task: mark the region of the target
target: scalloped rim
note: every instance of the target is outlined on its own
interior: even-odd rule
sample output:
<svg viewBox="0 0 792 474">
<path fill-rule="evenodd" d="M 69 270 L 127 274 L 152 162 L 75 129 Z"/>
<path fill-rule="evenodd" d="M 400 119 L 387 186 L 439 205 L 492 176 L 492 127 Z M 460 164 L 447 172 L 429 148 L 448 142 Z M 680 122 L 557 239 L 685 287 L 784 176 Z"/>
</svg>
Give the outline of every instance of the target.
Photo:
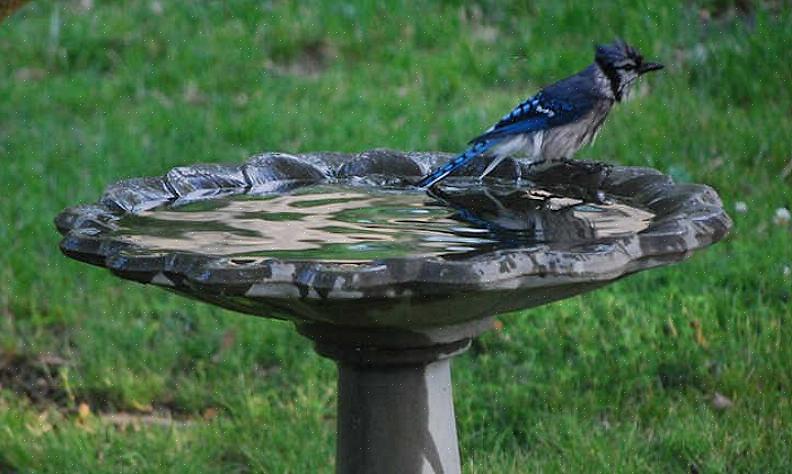
<svg viewBox="0 0 792 474">
<path fill-rule="evenodd" d="M 602 185 L 604 192 L 632 199 L 661 218 L 649 228 L 633 236 L 575 252 L 551 250 L 543 245 L 525 249 L 496 251 L 461 261 L 448 261 L 439 257 L 390 259 L 360 263 L 282 261 L 270 258 L 228 258 L 185 253 L 139 254 L 133 245 L 105 238 L 122 216 L 176 200 L 204 199 L 211 196 L 246 192 L 252 188 L 276 190 L 290 184 L 295 186 L 325 182 L 344 182 L 369 173 L 396 178 L 415 178 L 449 158 L 450 154 L 373 150 L 358 154 L 316 153 L 297 155 L 270 153 L 255 156 L 243 165 L 198 165 L 174 168 L 163 177 L 133 178 L 109 186 L 98 203 L 67 208 L 54 221 L 63 236 L 60 247 L 67 256 L 112 270 L 121 277 L 173 289 L 187 287 L 213 293 L 259 297 L 287 297 L 357 299 L 363 296 L 395 297 L 414 293 L 438 295 L 468 291 L 525 289 L 611 281 L 627 274 L 684 259 L 693 252 L 725 237 L 732 225 L 716 192 L 706 185 L 674 184 L 670 178 L 650 168 L 614 166 Z M 518 163 L 508 159 L 503 166 L 507 173 L 521 170 Z"/>
</svg>

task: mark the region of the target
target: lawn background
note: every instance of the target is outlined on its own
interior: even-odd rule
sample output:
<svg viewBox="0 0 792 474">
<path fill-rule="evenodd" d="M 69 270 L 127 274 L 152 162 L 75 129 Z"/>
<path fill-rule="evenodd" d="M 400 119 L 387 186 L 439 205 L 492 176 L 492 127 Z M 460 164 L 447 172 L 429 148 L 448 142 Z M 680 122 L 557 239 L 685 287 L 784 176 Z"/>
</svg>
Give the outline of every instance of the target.
<svg viewBox="0 0 792 474">
<path fill-rule="evenodd" d="M 681 180 L 714 185 L 736 222 L 730 238 L 682 264 L 637 275 L 589 295 L 501 318 L 503 327 L 480 338 L 469 353 L 454 361 L 455 398 L 464 472 L 792 472 L 792 251 L 790 222 L 773 222 L 777 207 L 791 208 L 792 112 L 792 10 L 786 1 L 617 2 L 537 1 L 250 2 L 70 1 L 32 1 L 0 27 L 0 472 L 333 472 L 335 412 L 335 367 L 317 356 L 290 325 L 222 311 L 112 277 L 109 273 L 62 257 L 52 219 L 65 206 L 96 200 L 104 187 L 125 177 L 163 174 L 172 166 L 202 162 L 239 162 L 258 151 L 360 151 L 377 147 L 454 151 L 542 85 L 572 73 L 591 63 L 593 43 L 621 36 L 668 68 L 642 81 L 635 100 L 614 110 L 596 144 L 579 156 L 655 167 Z M 739 201 L 748 212 L 733 212 Z"/>
</svg>

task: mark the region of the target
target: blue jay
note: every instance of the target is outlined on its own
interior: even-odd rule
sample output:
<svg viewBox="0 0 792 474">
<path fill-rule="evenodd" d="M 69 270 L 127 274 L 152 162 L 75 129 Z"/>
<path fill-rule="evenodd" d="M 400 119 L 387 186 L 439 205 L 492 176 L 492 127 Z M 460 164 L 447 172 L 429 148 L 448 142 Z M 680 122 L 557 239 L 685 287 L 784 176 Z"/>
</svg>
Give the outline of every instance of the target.
<svg viewBox="0 0 792 474">
<path fill-rule="evenodd" d="M 486 132 L 470 141 L 466 151 L 426 176 L 416 184 L 420 187 L 428 187 L 440 181 L 478 156 L 483 156 L 492 159 L 480 177 L 488 175 L 503 159 L 512 156 L 525 160 L 534 165 L 569 159 L 581 148 L 593 141 L 613 105 L 627 98 L 636 79 L 645 73 L 662 69 L 663 65 L 644 61 L 640 53 L 621 39 L 610 44 L 595 46 L 595 62 L 579 73 L 548 86 L 532 97 L 519 104 Z"/>
</svg>

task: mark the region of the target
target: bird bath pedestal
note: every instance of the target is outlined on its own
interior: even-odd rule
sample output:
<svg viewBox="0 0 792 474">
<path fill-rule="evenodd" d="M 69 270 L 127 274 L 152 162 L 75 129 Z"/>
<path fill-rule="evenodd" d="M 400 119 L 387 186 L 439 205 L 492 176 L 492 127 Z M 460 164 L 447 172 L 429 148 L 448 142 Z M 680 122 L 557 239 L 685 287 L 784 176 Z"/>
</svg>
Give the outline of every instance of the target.
<svg viewBox="0 0 792 474">
<path fill-rule="evenodd" d="M 493 315 L 532 307 L 592 290 L 636 271 L 676 262 L 725 236 L 731 224 L 715 191 L 703 185 L 677 184 L 654 169 L 567 163 L 530 177 L 520 163 L 506 159 L 492 174 L 495 179 L 483 186 L 468 178 L 482 171 L 475 163 L 426 193 L 409 185 L 450 155 L 376 150 L 355 155 L 328 153 L 293 155 L 273 153 L 256 156 L 243 165 L 199 165 L 175 168 L 162 177 L 130 179 L 110 186 L 98 203 L 69 208 L 57 217 L 56 224 L 63 237 L 60 248 L 68 257 L 107 268 L 120 277 L 156 286 L 243 313 L 292 321 L 300 333 L 312 340 L 318 353 L 337 362 L 339 372 L 336 470 L 340 473 L 459 473 L 460 463 L 452 396 L 450 358 L 465 351 L 473 338 L 490 328 Z"/>
</svg>

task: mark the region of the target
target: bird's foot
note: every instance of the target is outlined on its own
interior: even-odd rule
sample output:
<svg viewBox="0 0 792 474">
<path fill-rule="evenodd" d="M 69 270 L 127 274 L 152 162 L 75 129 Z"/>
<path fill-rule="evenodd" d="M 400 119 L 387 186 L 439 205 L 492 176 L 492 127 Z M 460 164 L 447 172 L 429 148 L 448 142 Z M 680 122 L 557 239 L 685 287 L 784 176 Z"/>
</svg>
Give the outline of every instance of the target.
<svg viewBox="0 0 792 474">
<path fill-rule="evenodd" d="M 607 163 L 599 162 L 584 162 L 582 164 L 584 169 L 593 174 L 598 174 L 604 177 L 608 176 L 612 171 L 613 165 Z"/>
<path fill-rule="evenodd" d="M 536 162 L 536 166 L 528 165 L 528 170 L 532 179 L 542 187 L 570 197 L 575 197 L 593 204 L 604 205 L 610 203 L 602 190 L 603 184 L 611 172 L 613 167 L 606 163 L 574 160 L 567 158 L 560 159 L 545 162 Z"/>
</svg>

